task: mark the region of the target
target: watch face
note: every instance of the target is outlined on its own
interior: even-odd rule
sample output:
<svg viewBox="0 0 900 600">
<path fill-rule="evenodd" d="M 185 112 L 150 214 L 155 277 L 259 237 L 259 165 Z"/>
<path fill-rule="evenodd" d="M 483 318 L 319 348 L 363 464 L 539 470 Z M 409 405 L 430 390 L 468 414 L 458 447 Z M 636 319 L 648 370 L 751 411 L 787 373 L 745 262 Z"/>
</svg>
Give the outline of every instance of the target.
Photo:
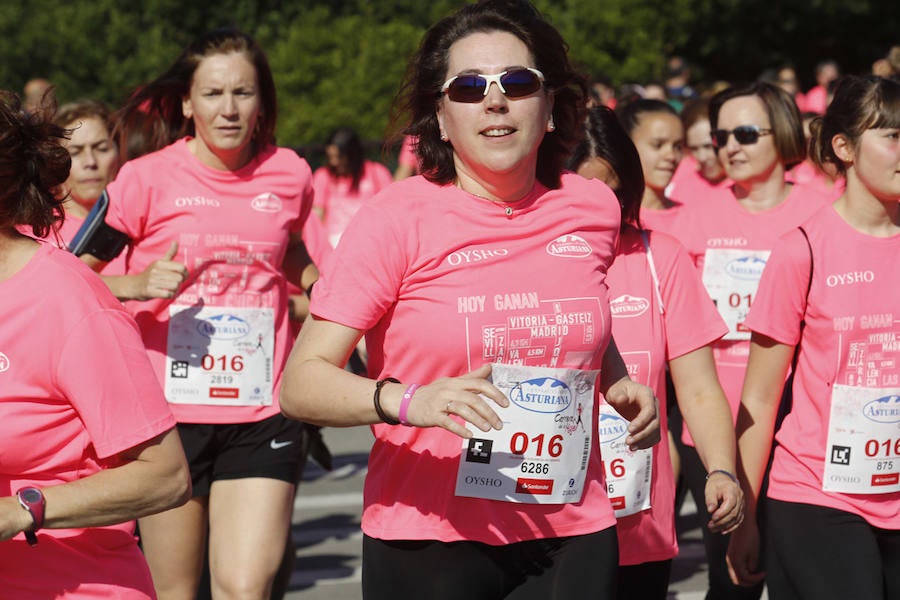
<svg viewBox="0 0 900 600">
<path fill-rule="evenodd" d="M 34 488 L 28 488 L 21 491 L 21 495 L 24 501 L 30 504 L 33 503 L 38 503 L 42 500 L 42 495 L 40 491 Z"/>
</svg>

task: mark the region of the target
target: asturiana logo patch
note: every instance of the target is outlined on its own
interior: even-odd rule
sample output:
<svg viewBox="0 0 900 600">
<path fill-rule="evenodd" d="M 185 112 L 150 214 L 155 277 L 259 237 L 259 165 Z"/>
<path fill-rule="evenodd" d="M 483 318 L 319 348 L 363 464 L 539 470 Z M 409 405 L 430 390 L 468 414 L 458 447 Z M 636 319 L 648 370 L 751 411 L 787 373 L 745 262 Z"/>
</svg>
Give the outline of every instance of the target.
<svg viewBox="0 0 900 600">
<path fill-rule="evenodd" d="M 648 300 L 644 298 L 631 296 L 626 294 L 613 299 L 610 303 L 610 308 L 612 316 L 621 318 L 632 317 L 636 317 L 641 315 L 647 311 L 650 305 Z"/>
<path fill-rule="evenodd" d="M 610 443 L 627 435 L 628 431 L 628 422 L 620 416 L 601 413 L 599 421 L 598 431 L 602 443 Z"/>
<path fill-rule="evenodd" d="M 866 418 L 872 421 L 880 423 L 895 423 L 900 422 L 900 395 L 890 395 L 870 401 L 863 408 L 863 413 Z"/>
<path fill-rule="evenodd" d="M 272 193 L 266 192 L 255 197 L 251 202 L 251 208 L 258 211 L 263 212 L 273 213 L 281 211 L 283 206 L 282 200 L 276 195 Z"/>
<path fill-rule="evenodd" d="M 568 234 L 559 237 L 550 242 L 546 248 L 549 255 L 560 257 L 575 258 L 586 257 L 590 255 L 592 251 L 591 247 L 586 240 L 577 235 L 572 234 Z"/>
<path fill-rule="evenodd" d="M 758 257 L 751 256 L 732 260 L 726 267 L 726 272 L 733 277 L 744 280 L 759 280 L 766 265 L 766 260 Z"/>
<path fill-rule="evenodd" d="M 562 412 L 570 406 L 572 401 L 572 395 L 570 389 L 565 383 L 554 378 L 542 377 L 521 382 L 514 387 L 510 394 L 510 398 L 515 404 L 528 411 L 549 414 Z"/>
<path fill-rule="evenodd" d="M 247 335 L 250 331 L 250 327 L 248 323 L 239 317 L 227 313 L 223 313 L 209 317 L 205 320 L 200 321 L 197 325 L 197 331 L 210 339 L 229 340 L 239 339 Z"/>
</svg>

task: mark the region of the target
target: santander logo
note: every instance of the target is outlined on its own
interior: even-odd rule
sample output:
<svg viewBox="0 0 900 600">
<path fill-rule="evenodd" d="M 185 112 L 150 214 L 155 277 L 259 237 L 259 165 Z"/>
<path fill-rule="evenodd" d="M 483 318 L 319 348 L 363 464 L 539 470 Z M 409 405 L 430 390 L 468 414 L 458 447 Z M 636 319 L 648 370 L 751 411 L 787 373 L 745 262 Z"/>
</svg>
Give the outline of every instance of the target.
<svg viewBox="0 0 900 600">
<path fill-rule="evenodd" d="M 4 372 L 8 370 L 10 366 L 10 362 L 8 358 L 4 353 L 0 352 L 0 373 Z"/>
<path fill-rule="evenodd" d="M 613 318 L 621 318 L 636 317 L 641 315 L 649 309 L 650 304 L 647 299 L 633 296 L 625 294 L 610 301 L 610 309 Z"/>
<path fill-rule="evenodd" d="M 251 202 L 251 208 L 261 212 L 273 213 L 281 211 L 283 206 L 282 200 L 275 194 L 266 192 L 255 197 Z"/>
<path fill-rule="evenodd" d="M 586 257 L 591 254 L 592 249 L 588 242 L 581 237 L 573 234 L 568 234 L 556 238 L 547 245 L 546 250 L 550 255 L 559 257 L 576 258 Z"/>
</svg>

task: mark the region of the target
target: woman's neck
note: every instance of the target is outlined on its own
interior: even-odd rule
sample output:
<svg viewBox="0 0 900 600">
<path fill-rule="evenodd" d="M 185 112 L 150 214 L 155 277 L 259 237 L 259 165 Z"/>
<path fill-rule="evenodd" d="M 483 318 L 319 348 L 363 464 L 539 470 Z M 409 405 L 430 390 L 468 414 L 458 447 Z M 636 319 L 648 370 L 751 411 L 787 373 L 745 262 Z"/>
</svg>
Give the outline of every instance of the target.
<svg viewBox="0 0 900 600">
<path fill-rule="evenodd" d="M 90 209 L 79 201 L 73 196 L 70 195 L 63 203 L 63 209 L 67 215 L 83 219 L 87 217 Z"/>
<path fill-rule="evenodd" d="M 641 209 L 658 210 L 665 210 L 672 207 L 672 203 L 669 199 L 665 197 L 664 190 L 653 189 L 649 187 L 645 187 L 641 203 Z"/>
<path fill-rule="evenodd" d="M 844 193 L 834 204 L 835 209 L 842 218 L 852 227 L 862 233 L 876 237 L 891 237 L 900 234 L 900 202 L 896 199 L 878 199 L 857 177 L 852 166 L 847 173 L 847 185 Z"/>
<path fill-rule="evenodd" d="M 531 177 L 522 177 L 518 175 L 496 177 L 491 181 L 480 180 L 462 171 L 457 170 L 456 186 L 471 194 L 491 201 L 496 203 L 513 204 L 521 200 L 531 192 L 535 185 L 536 177 L 533 173 Z"/>
<path fill-rule="evenodd" d="M 7 280 L 24 267 L 40 246 L 33 240 L 19 233 L 14 228 L 0 229 L 0 282 Z"/>
<path fill-rule="evenodd" d="M 253 156 L 254 146 L 252 143 L 233 151 L 219 151 L 215 150 L 209 146 L 199 137 L 195 137 L 187 141 L 187 146 L 190 152 L 203 164 L 211 168 L 224 171 L 235 171 L 239 170 L 248 164 L 251 160 Z"/>
<path fill-rule="evenodd" d="M 773 208 L 785 201 L 792 189 L 792 185 L 786 182 L 784 176 L 784 168 L 779 163 L 765 176 L 752 180 L 741 182 L 735 182 L 733 189 L 736 199 L 745 209 L 752 213 L 762 212 Z"/>
</svg>

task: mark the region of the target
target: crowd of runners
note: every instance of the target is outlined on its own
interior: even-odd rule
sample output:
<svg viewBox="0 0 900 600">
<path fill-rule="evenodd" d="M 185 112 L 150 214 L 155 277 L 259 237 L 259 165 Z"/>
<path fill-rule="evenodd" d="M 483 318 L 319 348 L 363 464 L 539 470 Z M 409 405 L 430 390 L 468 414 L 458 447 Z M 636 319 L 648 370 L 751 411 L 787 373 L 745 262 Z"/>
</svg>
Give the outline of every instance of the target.
<svg viewBox="0 0 900 600">
<path fill-rule="evenodd" d="M 367 599 L 665 599 L 678 542 L 674 519 L 687 492 L 699 509 L 709 570 L 708 599 L 796 599 L 900 599 L 900 48 L 875 61 L 871 73 L 842 75 L 832 60 L 817 66 L 815 87 L 802 93 L 793 67 L 782 65 L 749 84 L 696 84 L 678 56 L 668 62 L 666 82 L 612 90 L 599 76 L 590 81 L 573 63 L 558 31 L 527 0 L 484 0 L 459 9 L 427 30 L 396 96 L 403 146 L 395 174 L 369 158 L 356 131 L 342 127 L 327 139 L 325 165 L 315 171 L 294 151 L 274 144 L 278 105 L 273 77 L 262 47 L 240 30 L 215 30 L 192 42 L 162 75 L 140 87 L 117 111 L 87 99 L 55 107 L 44 81 L 34 80 L 22 96 L 0 92 L 0 475 L 0 598 L 257 599 L 283 598 L 294 558 L 290 527 L 296 486 L 309 452 L 322 456 L 318 427 L 370 426 L 374 437 L 364 489 L 362 596 Z"/>
</svg>

